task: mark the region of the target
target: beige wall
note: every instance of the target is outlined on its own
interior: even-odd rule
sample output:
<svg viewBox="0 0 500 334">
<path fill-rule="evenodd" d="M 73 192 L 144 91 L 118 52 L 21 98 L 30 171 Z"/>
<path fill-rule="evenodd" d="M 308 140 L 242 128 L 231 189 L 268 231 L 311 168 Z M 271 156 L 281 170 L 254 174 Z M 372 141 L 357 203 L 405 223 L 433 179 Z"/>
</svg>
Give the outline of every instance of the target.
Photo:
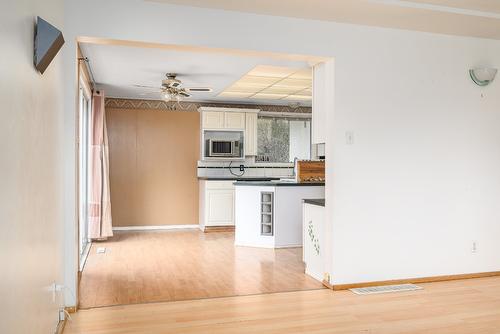
<svg viewBox="0 0 500 334">
<path fill-rule="evenodd" d="M 33 67 L 33 37 L 34 17 L 39 15 L 62 30 L 63 18 L 63 0 L 18 0 L 0 2 L 0 41 L 3 46 L 0 64 L 0 263 L 0 333 L 53 333 L 58 321 L 58 309 L 62 304 L 62 298 L 58 295 L 54 303 L 49 287 L 52 282 L 62 283 L 62 246 L 63 230 L 62 207 L 62 162 L 63 100 L 62 57 L 60 53 L 42 76 Z"/>
<path fill-rule="evenodd" d="M 199 157 L 200 135 L 199 112 L 179 112 L 150 110 L 106 109 L 110 151 L 110 176 L 113 226 L 185 225 L 190 224 L 198 224 L 198 196 L 197 161 Z"/>
</svg>

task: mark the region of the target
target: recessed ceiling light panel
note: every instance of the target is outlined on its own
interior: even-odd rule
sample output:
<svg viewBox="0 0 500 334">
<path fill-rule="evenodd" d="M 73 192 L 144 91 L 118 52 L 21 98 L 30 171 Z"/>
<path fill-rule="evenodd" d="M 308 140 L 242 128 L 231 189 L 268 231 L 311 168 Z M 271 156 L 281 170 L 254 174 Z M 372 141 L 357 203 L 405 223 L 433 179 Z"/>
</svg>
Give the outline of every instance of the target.
<svg viewBox="0 0 500 334">
<path fill-rule="evenodd" d="M 247 74 L 248 75 L 252 76 L 269 77 L 273 77 L 284 78 L 289 76 L 298 71 L 298 69 L 294 68 L 276 66 L 258 65 Z"/>
<path fill-rule="evenodd" d="M 285 100 L 298 101 L 311 101 L 312 99 L 312 97 L 311 96 L 303 95 L 289 95 L 284 98 Z"/>
<path fill-rule="evenodd" d="M 286 78 L 274 84 L 277 87 L 291 87 L 299 89 L 305 89 L 310 87 L 311 85 L 311 80 L 303 79 L 298 79 Z"/>
<path fill-rule="evenodd" d="M 296 79 L 303 79 L 312 80 L 312 68 L 307 68 L 298 71 L 289 76 L 289 78 Z"/>
<path fill-rule="evenodd" d="M 300 68 L 302 69 L 262 65 L 258 65 L 253 69 L 230 86 L 219 95 L 219 97 L 225 97 L 244 98 L 268 100 L 278 100 L 285 99 L 295 101 L 307 101 L 311 100 L 312 90 L 312 68 Z"/>
<path fill-rule="evenodd" d="M 288 95 L 284 94 L 271 94 L 259 93 L 252 96 L 250 97 L 253 99 L 258 99 L 273 100 L 277 100 L 285 98 Z"/>
<path fill-rule="evenodd" d="M 219 94 L 219 97 L 234 98 L 248 98 L 254 94 L 252 93 L 233 92 L 230 92 L 226 91 Z"/>
</svg>

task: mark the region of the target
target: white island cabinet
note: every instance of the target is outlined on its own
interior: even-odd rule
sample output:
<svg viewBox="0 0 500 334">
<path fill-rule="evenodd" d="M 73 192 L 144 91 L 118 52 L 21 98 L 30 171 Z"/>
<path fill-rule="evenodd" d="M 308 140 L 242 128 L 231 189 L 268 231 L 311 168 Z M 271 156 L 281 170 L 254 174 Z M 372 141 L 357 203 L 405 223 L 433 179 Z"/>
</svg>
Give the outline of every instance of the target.
<svg viewBox="0 0 500 334">
<path fill-rule="evenodd" d="M 323 281 L 326 270 L 325 269 L 325 242 L 324 238 L 325 234 L 325 203 L 324 199 L 305 199 L 303 205 L 303 235 L 304 239 L 303 246 L 303 259 L 306 268 L 305 273 L 319 281 Z"/>
<path fill-rule="evenodd" d="M 234 196 L 235 204 L 234 208 L 235 218 L 235 246 L 243 246 L 273 248 L 301 247 L 303 242 L 302 223 L 302 199 L 307 198 L 324 198 L 324 184 L 305 184 L 283 181 L 265 181 L 263 182 L 236 182 Z"/>
</svg>

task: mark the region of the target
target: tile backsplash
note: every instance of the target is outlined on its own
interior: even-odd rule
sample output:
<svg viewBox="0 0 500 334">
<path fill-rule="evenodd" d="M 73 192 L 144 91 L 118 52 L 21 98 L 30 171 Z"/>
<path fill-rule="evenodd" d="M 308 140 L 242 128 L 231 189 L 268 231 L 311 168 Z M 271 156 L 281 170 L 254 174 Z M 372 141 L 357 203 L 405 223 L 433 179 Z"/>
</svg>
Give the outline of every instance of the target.
<svg viewBox="0 0 500 334">
<path fill-rule="evenodd" d="M 239 166 L 243 164 L 245 167 L 245 173 L 240 177 L 275 177 L 288 178 L 294 176 L 294 170 L 293 163 L 255 163 L 253 158 L 248 158 L 244 161 L 233 161 L 230 171 L 230 161 L 198 161 L 197 173 L 198 177 L 237 177 L 231 173 L 231 169 L 234 174 L 239 175 L 243 172 L 239 171 Z"/>
</svg>

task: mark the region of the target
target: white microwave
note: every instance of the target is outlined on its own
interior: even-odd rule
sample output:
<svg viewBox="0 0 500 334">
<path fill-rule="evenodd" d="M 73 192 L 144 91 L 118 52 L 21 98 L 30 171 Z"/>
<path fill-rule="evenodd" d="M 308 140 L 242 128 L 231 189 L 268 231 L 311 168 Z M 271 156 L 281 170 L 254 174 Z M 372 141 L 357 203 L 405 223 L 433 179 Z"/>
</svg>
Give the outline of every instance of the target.
<svg viewBox="0 0 500 334">
<path fill-rule="evenodd" d="M 216 139 L 207 139 L 206 143 L 208 150 L 208 157 L 215 157 L 234 158 L 238 158 L 242 157 L 242 145 L 240 140 Z"/>
</svg>

